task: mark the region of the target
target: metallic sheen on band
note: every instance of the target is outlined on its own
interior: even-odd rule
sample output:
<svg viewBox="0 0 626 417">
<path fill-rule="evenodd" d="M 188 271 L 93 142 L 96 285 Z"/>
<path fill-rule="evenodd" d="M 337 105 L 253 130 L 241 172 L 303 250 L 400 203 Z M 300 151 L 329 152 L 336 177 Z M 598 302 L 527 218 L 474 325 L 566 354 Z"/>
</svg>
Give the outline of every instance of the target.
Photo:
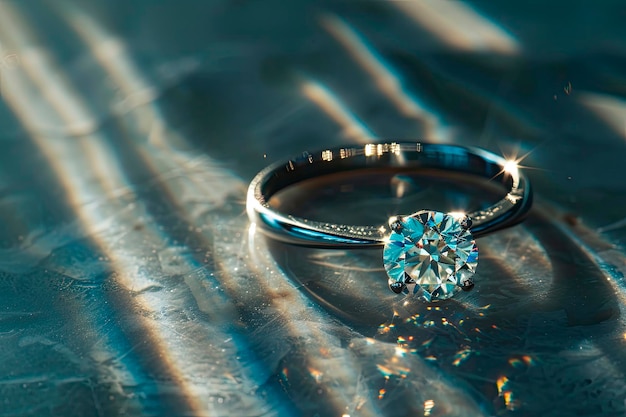
<svg viewBox="0 0 626 417">
<path fill-rule="evenodd" d="M 304 180 L 337 173 L 372 168 L 396 168 L 400 171 L 411 170 L 417 172 L 421 169 L 436 169 L 470 174 L 502 182 L 507 193 L 505 197 L 486 209 L 467 213 L 472 221 L 472 234 L 476 238 L 521 222 L 532 205 L 532 192 L 528 180 L 515 163 L 480 148 L 445 144 L 413 143 L 384 143 L 342 147 L 311 153 L 307 152 L 289 161 L 276 163 L 259 172 L 250 183 L 247 198 L 247 210 L 249 218 L 265 233 L 276 239 L 289 243 L 317 247 L 351 247 L 380 246 L 384 244 L 389 233 L 387 225 L 345 225 L 313 221 L 278 212 L 267 204 L 271 197 L 280 190 Z"/>
</svg>

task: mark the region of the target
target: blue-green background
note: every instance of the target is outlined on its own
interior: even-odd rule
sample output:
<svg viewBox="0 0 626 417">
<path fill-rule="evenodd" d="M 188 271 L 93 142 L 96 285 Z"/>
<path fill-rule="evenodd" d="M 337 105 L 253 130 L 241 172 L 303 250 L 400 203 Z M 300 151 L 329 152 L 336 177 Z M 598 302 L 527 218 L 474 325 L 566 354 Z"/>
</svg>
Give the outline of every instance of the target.
<svg viewBox="0 0 626 417">
<path fill-rule="evenodd" d="M 621 416 L 626 414 L 625 306 L 626 177 L 626 7 L 619 1 L 528 2 L 386 1 L 23 1 L 3 0 L 0 4 L 0 404 L 1 416 L 344 416 Z M 245 203 L 247 182 L 266 165 L 309 149 L 386 140 L 418 140 L 475 145 L 521 160 L 536 189 L 535 209 L 524 225 L 481 239 L 477 290 L 454 301 L 431 306 L 388 293 L 379 254 L 374 251 L 328 251 L 296 248 L 269 242 L 248 228 Z M 365 221 L 399 198 L 366 190 L 319 205 L 308 203 L 308 212 Z M 420 204 L 433 204 L 439 194 L 425 181 L 408 186 Z M 471 202 L 480 197 L 450 190 L 452 202 Z"/>
</svg>

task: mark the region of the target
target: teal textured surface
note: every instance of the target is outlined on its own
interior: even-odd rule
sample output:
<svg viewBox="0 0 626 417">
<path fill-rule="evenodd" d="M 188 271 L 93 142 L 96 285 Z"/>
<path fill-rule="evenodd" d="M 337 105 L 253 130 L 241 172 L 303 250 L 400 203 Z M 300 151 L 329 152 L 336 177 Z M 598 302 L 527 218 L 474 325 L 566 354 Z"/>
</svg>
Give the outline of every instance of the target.
<svg viewBox="0 0 626 417">
<path fill-rule="evenodd" d="M 5 0 L 0 2 L 0 410 L 2 416 L 542 416 L 618 416 L 626 414 L 626 319 L 626 254 L 626 29 L 622 2 L 527 2 L 513 6 L 501 2 L 412 0 L 388 2 L 366 1 L 58 1 L 49 3 Z M 518 161 L 534 184 L 535 204 L 525 223 L 481 238 L 475 290 L 435 304 L 389 292 L 380 253 L 371 250 L 343 251 L 296 247 L 267 240 L 250 227 L 244 208 L 248 182 L 263 167 L 310 149 L 396 140 L 417 140 L 478 146 Z M 332 222 L 374 224 L 392 213 L 410 213 L 409 207 L 481 205 L 493 195 L 447 179 L 395 175 L 370 178 L 341 177 L 287 191 L 278 203 L 302 216 Z"/>
</svg>

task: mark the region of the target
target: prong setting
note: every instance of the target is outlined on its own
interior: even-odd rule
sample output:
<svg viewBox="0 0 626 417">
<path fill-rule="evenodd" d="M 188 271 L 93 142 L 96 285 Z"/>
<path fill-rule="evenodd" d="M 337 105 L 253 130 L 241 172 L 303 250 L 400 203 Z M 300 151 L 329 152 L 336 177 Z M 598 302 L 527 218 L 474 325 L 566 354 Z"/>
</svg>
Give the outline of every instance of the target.
<svg viewBox="0 0 626 417">
<path fill-rule="evenodd" d="M 406 286 L 404 283 L 391 280 L 388 281 L 388 282 L 390 290 L 397 294 L 399 294 L 403 292 Z"/>
<path fill-rule="evenodd" d="M 389 228 L 390 228 L 392 232 L 401 233 L 403 228 L 403 223 L 404 219 L 403 216 L 393 216 L 388 219 Z"/>
<path fill-rule="evenodd" d="M 460 284 L 462 290 L 467 292 L 471 291 L 474 287 L 474 283 L 472 279 L 470 279 L 468 278 L 461 282 L 461 286 Z"/>
<path fill-rule="evenodd" d="M 465 215 L 457 221 L 459 221 L 459 223 L 464 230 L 467 230 L 471 228 L 473 223 L 472 218 L 467 215 Z"/>
</svg>

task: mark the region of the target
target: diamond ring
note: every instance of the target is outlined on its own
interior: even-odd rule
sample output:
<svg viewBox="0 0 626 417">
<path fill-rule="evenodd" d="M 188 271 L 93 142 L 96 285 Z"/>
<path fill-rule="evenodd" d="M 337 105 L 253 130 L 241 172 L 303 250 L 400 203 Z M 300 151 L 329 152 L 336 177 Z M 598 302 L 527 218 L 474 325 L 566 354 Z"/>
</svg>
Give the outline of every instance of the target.
<svg viewBox="0 0 626 417">
<path fill-rule="evenodd" d="M 383 261 L 390 289 L 396 293 L 415 293 L 430 302 L 447 299 L 462 290 L 471 290 L 474 285 L 473 278 L 478 261 L 478 251 L 475 238 L 522 222 L 532 204 L 532 191 L 528 180 L 516 163 L 480 148 L 451 145 L 412 142 L 372 144 L 334 148 L 312 153 L 307 152 L 294 159 L 274 164 L 259 172 L 250 183 L 247 198 L 247 212 L 250 219 L 263 232 L 271 237 L 288 243 L 316 247 L 342 248 L 353 247 L 383 246 Z M 399 171 L 432 169 L 450 171 L 486 178 L 504 185 L 506 196 L 488 207 L 470 213 L 458 212 L 445 213 L 433 210 L 421 210 L 409 215 L 392 216 L 387 225 L 346 225 L 314 221 L 279 212 L 269 204 L 269 199 L 279 191 L 301 181 L 326 175 L 370 168 L 391 168 Z"/>
</svg>

